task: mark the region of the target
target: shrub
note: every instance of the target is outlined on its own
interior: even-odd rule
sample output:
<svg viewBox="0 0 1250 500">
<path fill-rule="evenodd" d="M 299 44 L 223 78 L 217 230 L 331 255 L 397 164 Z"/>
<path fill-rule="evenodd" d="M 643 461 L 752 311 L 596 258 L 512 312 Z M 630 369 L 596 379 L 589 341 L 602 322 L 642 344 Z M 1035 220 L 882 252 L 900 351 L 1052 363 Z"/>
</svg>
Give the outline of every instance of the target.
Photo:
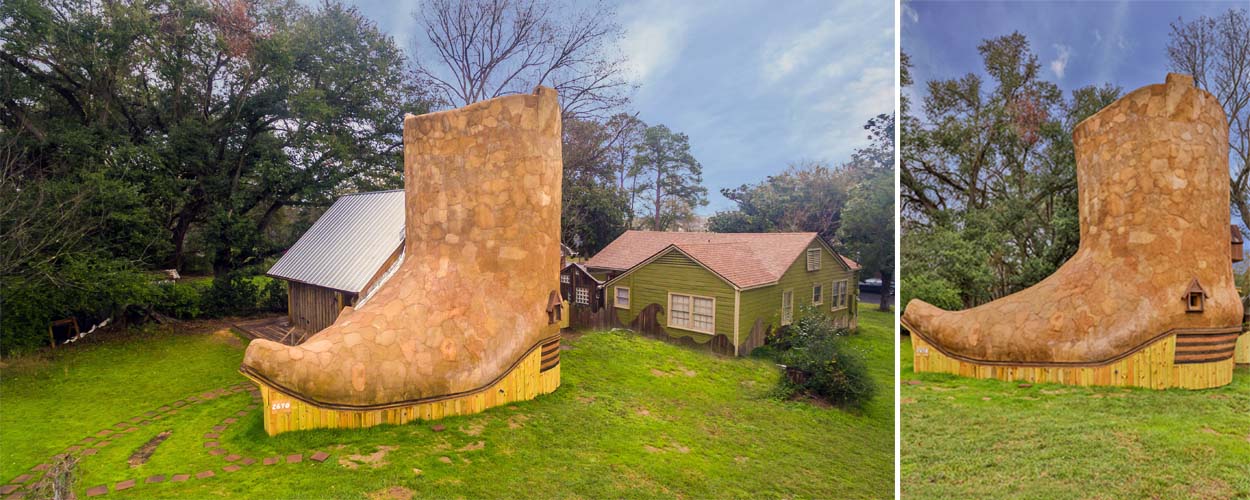
<svg viewBox="0 0 1250 500">
<path fill-rule="evenodd" d="M 157 301 L 153 305 L 155 310 L 163 314 L 180 319 L 194 319 L 201 316 L 204 312 L 204 303 L 207 292 L 212 282 L 201 280 L 184 280 L 176 283 L 160 283 L 155 286 L 160 292 Z"/>
<path fill-rule="evenodd" d="M 148 276 L 124 261 L 99 258 L 88 255 L 73 255 L 25 278 L 7 277 L 0 281 L 0 308 L 3 312 L 3 319 L 0 323 L 0 350 L 7 355 L 48 345 L 48 324 L 54 320 L 76 316 L 83 331 L 91 327 L 90 323 L 122 313 L 130 306 L 150 303 L 158 293 L 149 284 Z"/>
<path fill-rule="evenodd" d="M 781 381 L 782 386 L 816 396 L 835 404 L 858 406 L 872 398 L 877 387 L 869 374 L 864 354 L 848 344 L 846 340 L 850 333 L 847 329 L 834 327 L 829 317 L 822 313 L 809 311 L 801 316 L 777 337 L 775 347 L 778 351 L 778 361 L 790 371 Z"/>
<path fill-rule="evenodd" d="M 260 294 L 259 287 L 247 276 L 240 272 L 234 272 L 222 277 L 214 278 L 204 297 L 203 310 L 205 314 L 215 317 L 230 315 L 245 315 L 256 311 Z"/>
<path fill-rule="evenodd" d="M 900 301 L 905 311 L 907 303 L 912 299 L 919 299 L 946 310 L 958 310 L 964 308 L 959 289 L 945 279 L 928 275 L 919 275 L 903 278 L 901 285 Z"/>
<path fill-rule="evenodd" d="M 263 298 L 260 306 L 262 310 L 273 312 L 286 312 L 288 305 L 287 285 L 285 281 L 265 277 L 266 281 L 262 288 L 262 294 Z"/>
</svg>

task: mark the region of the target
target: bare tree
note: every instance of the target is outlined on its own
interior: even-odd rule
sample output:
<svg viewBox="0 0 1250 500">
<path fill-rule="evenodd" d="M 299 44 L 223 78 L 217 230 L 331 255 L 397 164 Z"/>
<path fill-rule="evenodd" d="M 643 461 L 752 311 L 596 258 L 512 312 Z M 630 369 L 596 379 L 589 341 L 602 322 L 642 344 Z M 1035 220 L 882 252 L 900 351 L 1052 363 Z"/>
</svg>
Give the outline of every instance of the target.
<svg viewBox="0 0 1250 500">
<path fill-rule="evenodd" d="M 1226 113 L 1229 123 L 1229 139 L 1232 156 L 1230 168 L 1232 202 L 1243 221 L 1250 221 L 1250 124 L 1250 17 L 1245 9 L 1230 10 L 1213 19 L 1203 16 L 1188 23 L 1180 19 L 1173 23 L 1167 50 L 1173 69 L 1192 75 L 1197 85 L 1215 96 Z"/>
<path fill-rule="evenodd" d="M 449 106 L 461 106 L 503 95 L 530 92 L 537 85 L 550 86 L 558 91 L 565 119 L 600 118 L 625 104 L 634 86 L 625 76 L 625 58 L 616 52 L 615 42 L 623 36 L 623 31 L 614 21 L 614 11 L 603 4 L 575 11 L 571 5 L 555 5 L 543 0 L 430 0 L 413 15 L 423 26 L 428 43 L 418 44 L 417 64 L 419 73 L 434 86 Z"/>
</svg>

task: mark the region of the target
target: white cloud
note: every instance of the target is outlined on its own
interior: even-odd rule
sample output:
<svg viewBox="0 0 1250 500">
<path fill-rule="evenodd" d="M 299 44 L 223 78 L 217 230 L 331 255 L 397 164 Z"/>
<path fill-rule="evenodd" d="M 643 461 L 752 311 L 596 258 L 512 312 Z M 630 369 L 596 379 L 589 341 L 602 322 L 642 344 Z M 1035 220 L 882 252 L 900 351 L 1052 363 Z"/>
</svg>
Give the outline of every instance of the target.
<svg viewBox="0 0 1250 500">
<path fill-rule="evenodd" d="M 766 44 L 762 53 L 763 65 L 762 69 L 764 78 L 772 83 L 781 80 L 807 64 L 818 56 L 830 56 L 833 40 L 845 35 L 849 23 L 837 22 L 833 19 L 825 19 L 817 26 L 792 37 L 779 40 L 775 39 Z"/>
<path fill-rule="evenodd" d="M 1071 54 L 1071 47 L 1060 44 L 1053 44 L 1058 54 L 1056 58 L 1049 63 L 1050 68 L 1058 78 L 1063 79 Z"/>
<path fill-rule="evenodd" d="M 694 16 L 693 12 L 678 5 L 672 5 L 658 1 L 650 1 L 631 5 L 621 11 L 624 21 L 625 37 L 620 47 L 628 61 L 627 66 L 638 82 L 644 83 L 650 78 L 661 76 L 677 61 L 685 46 L 690 22 Z"/>
<path fill-rule="evenodd" d="M 913 24 L 918 24 L 920 20 L 918 12 L 908 3 L 903 3 L 901 11 L 903 15 L 903 19 L 907 19 Z"/>
</svg>

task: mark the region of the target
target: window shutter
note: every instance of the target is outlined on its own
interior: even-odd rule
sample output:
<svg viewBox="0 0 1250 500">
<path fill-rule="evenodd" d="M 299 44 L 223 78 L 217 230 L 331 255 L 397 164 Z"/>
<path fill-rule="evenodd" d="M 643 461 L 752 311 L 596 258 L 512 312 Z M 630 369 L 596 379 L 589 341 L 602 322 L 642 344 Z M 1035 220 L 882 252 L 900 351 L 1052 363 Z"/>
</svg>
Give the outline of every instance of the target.
<svg viewBox="0 0 1250 500">
<path fill-rule="evenodd" d="M 821 265 L 821 253 L 819 248 L 807 249 L 807 271 L 815 271 L 820 269 Z"/>
</svg>

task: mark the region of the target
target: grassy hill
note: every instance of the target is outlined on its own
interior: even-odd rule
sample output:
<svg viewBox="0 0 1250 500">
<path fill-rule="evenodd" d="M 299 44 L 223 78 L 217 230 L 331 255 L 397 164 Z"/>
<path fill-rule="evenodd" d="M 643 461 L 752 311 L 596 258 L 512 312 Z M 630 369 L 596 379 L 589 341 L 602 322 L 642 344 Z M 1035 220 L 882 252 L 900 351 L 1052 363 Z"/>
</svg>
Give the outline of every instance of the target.
<svg viewBox="0 0 1250 500">
<path fill-rule="evenodd" d="M 904 498 L 1150 498 L 1207 499 L 1250 498 L 1250 370 L 1238 367 L 1232 384 L 1221 388 L 1200 391 L 1074 386 L 1035 384 L 1026 388 L 1017 383 L 962 378 L 944 374 L 914 373 L 910 340 L 902 343 L 901 445 L 902 491 Z"/>
<path fill-rule="evenodd" d="M 271 438 L 264 433 L 259 411 L 246 391 L 209 393 L 246 382 L 237 372 L 245 345 L 219 323 L 194 323 L 175 332 L 147 330 L 34 358 L 8 360 L 0 381 L 0 480 L 8 481 L 73 446 L 99 451 L 82 458 L 77 492 L 108 484 L 107 498 L 193 496 L 406 498 L 410 497 L 891 497 L 893 472 L 892 317 L 863 307 L 862 334 L 854 340 L 868 349 L 880 396 L 856 413 L 770 397 L 779 375 L 776 366 L 762 360 L 721 358 L 620 332 L 593 332 L 565 342 L 572 348 L 562 353 L 563 387 L 549 396 L 472 416 L 361 430 L 294 432 Z M 163 430 L 170 432 L 144 465 L 129 466 L 131 454 Z M 318 450 L 332 455 L 322 464 L 309 459 Z M 138 480 L 130 490 L 114 491 L 117 482 Z M 229 452 L 211 456 L 210 440 Z M 225 469 L 250 459 L 257 460 L 233 472 Z M 283 457 L 279 464 L 263 465 L 265 457 Z M 174 474 L 190 474 L 188 481 L 171 482 Z M 300 463 L 286 463 L 285 456 L 301 454 Z M 195 478 L 196 473 L 212 470 L 215 477 Z M 188 395 L 211 396 L 185 404 Z M 161 483 L 144 483 L 152 476 L 163 476 Z M 83 440 L 109 428 L 107 435 Z"/>
</svg>

